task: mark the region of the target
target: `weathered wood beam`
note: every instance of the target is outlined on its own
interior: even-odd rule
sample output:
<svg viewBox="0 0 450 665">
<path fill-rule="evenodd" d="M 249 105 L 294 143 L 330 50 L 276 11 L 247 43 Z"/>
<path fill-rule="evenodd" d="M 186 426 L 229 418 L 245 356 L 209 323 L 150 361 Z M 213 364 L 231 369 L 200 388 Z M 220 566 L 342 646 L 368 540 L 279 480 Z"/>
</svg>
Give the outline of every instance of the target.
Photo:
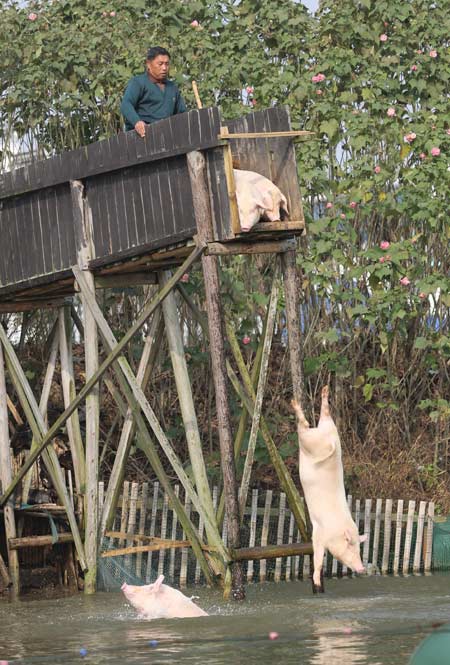
<svg viewBox="0 0 450 665">
<path fill-rule="evenodd" d="M 148 552 L 169 549 L 173 549 L 190 547 L 192 543 L 188 540 L 181 541 L 159 540 L 153 544 L 133 546 L 103 551 L 100 555 L 103 558 L 115 557 L 142 552 Z"/>
<path fill-rule="evenodd" d="M 235 549 L 240 546 L 240 529 L 237 485 L 227 384 L 223 321 L 220 294 L 220 285 L 217 256 L 202 256 L 202 265 L 206 295 L 206 302 L 210 335 L 210 348 L 215 391 L 223 480 L 225 491 L 225 501 L 228 530 L 228 541 L 231 548 Z M 202 153 L 193 151 L 187 157 L 195 215 L 199 237 L 205 242 L 212 239 L 212 222 L 205 160 Z M 239 600 L 245 598 L 244 578 L 241 566 L 236 562 L 231 565 L 231 587 L 233 598 Z M 229 587 L 224 589 L 226 595 L 229 591 Z"/>
<path fill-rule="evenodd" d="M 59 533 L 56 543 L 52 534 L 47 535 L 31 536 L 16 538 L 8 538 L 9 548 L 16 550 L 23 547 L 44 547 L 44 546 L 60 544 L 74 541 L 72 533 Z"/>
<path fill-rule="evenodd" d="M 4 359 L 2 346 L 0 343 L 0 477 L 2 489 L 6 487 L 10 484 L 12 477 L 12 462 L 10 450 L 10 445 L 8 423 L 7 396 Z M 19 562 L 17 553 L 12 550 L 8 547 L 9 576 L 12 582 L 10 593 L 12 599 L 17 599 L 20 593 Z M 7 540 L 16 537 L 16 527 L 14 511 L 14 500 L 10 499 L 4 508 L 4 518 L 5 532 Z M 0 323 L 0 328 L 4 330 L 2 325 Z"/>
<path fill-rule="evenodd" d="M 272 341 L 275 324 L 278 301 L 279 290 L 278 277 L 278 267 L 276 263 L 273 279 L 271 292 L 268 309 L 268 315 L 265 330 L 261 365 L 256 396 L 253 413 L 251 430 L 249 440 L 240 487 L 239 498 L 241 521 L 243 520 L 245 507 L 247 502 L 248 491 L 256 446 L 257 437 L 260 425 L 261 414 L 268 369 Z"/>
<path fill-rule="evenodd" d="M 8 371 L 31 429 L 34 437 L 37 441 L 37 447 L 35 451 L 30 453 L 26 461 L 22 466 L 19 474 L 25 475 L 31 465 L 27 467 L 27 463 L 36 452 L 47 432 L 47 427 L 37 404 L 30 386 L 12 346 L 2 326 L 0 326 L 0 338 L 5 354 Z M 65 509 L 76 547 L 81 568 L 86 569 L 83 546 L 76 519 L 67 490 L 64 477 L 61 469 L 56 451 L 51 445 L 48 449 L 43 450 L 42 457 L 58 496 Z M 28 468 L 23 472 L 24 467 Z M 13 480 L 9 487 L 13 485 Z"/>
<path fill-rule="evenodd" d="M 288 334 L 288 346 L 293 386 L 293 394 L 294 398 L 299 404 L 303 404 L 303 377 L 302 354 L 300 338 L 300 328 L 299 311 L 300 307 L 299 296 L 301 291 L 298 276 L 296 262 L 296 251 L 292 250 L 281 255 L 281 263 L 284 283 L 286 312 L 286 318 Z"/>
<path fill-rule="evenodd" d="M 261 434 L 266 444 L 272 463 L 280 481 L 281 487 L 287 496 L 289 505 L 294 515 L 297 525 L 304 540 L 307 541 L 306 518 L 300 495 L 271 436 L 270 431 L 264 418 L 261 416 L 260 427 Z M 252 381 L 240 350 L 239 345 L 232 327 L 228 325 L 227 332 L 233 354 L 244 384 L 245 390 L 242 387 L 230 363 L 227 364 L 227 370 L 232 384 L 236 392 L 239 396 L 248 412 L 252 417 L 254 406 L 254 402 L 256 397 Z"/>
<path fill-rule="evenodd" d="M 85 537 L 84 541 L 87 567 L 84 583 L 84 593 L 89 594 L 95 593 L 97 582 L 98 539 L 98 515 L 99 511 L 98 496 L 100 393 L 98 383 L 86 397 L 85 481 Z M 72 208 L 77 240 L 77 254 L 78 266 L 83 272 L 89 292 L 95 297 L 95 288 L 94 277 L 89 268 L 89 262 L 95 254 L 92 239 L 92 214 L 86 197 L 83 183 L 79 181 L 70 181 L 71 188 Z M 85 301 L 85 296 L 81 293 L 81 300 L 83 308 L 84 323 L 85 372 L 87 381 L 95 374 L 99 367 L 98 336 L 96 323 Z"/>
<path fill-rule="evenodd" d="M 174 294 L 170 293 L 162 305 L 166 332 L 172 364 L 186 437 L 193 476 L 198 496 L 204 510 L 209 516 L 209 522 L 206 526 L 208 541 L 213 546 L 220 547 L 222 540 L 216 524 L 211 492 L 209 486 L 201 441 L 185 354 L 177 307 Z M 170 278 L 170 272 L 164 271 L 159 274 L 159 279 L 162 287 Z"/>
<path fill-rule="evenodd" d="M 106 529 L 111 527 L 114 517 L 120 494 L 126 463 L 136 427 L 134 422 L 132 409 L 128 407 L 125 413 L 125 419 L 114 459 L 113 467 L 111 471 L 102 511 L 100 523 L 100 538 Z M 150 329 L 145 341 L 137 373 L 136 380 L 144 391 L 149 380 L 159 351 L 164 329 L 160 308 L 155 311 L 150 325 Z"/>
<path fill-rule="evenodd" d="M 1 554 L 0 552 L 0 577 L 3 581 L 4 588 L 8 588 L 12 587 L 12 583 L 11 579 L 9 575 L 8 569 Z"/>
<path fill-rule="evenodd" d="M 157 284 L 157 279 L 155 273 L 151 272 L 148 273 L 144 272 L 126 272 L 125 274 L 95 276 L 95 289 L 114 288 L 124 288 L 142 285 Z"/>
<path fill-rule="evenodd" d="M 263 138 L 267 139 L 272 138 L 278 138 L 282 137 L 286 138 L 290 138 L 306 136 L 313 136 L 317 133 L 313 132 L 300 130 L 277 131 L 257 132 L 236 132 L 230 133 L 227 127 L 222 127 L 221 132 L 217 137 L 222 140 L 229 139 L 254 139 Z"/>
<path fill-rule="evenodd" d="M 18 301 L 10 302 L 6 301 L 4 302 L 0 302 L 0 313 L 15 313 L 29 311 L 39 309 L 50 309 L 64 305 L 65 299 L 61 298 L 57 298 L 53 300 L 39 300 L 23 302 L 16 302 Z"/>
<path fill-rule="evenodd" d="M 74 411 L 94 387 L 105 372 L 113 363 L 132 338 L 158 306 L 182 276 L 201 255 L 205 248 L 205 244 L 199 244 L 174 274 L 167 287 L 159 292 L 146 307 L 133 325 L 120 341 L 115 348 L 103 362 L 97 371 L 86 384 L 71 404 L 57 419 L 49 429 L 36 450 L 32 452 L 15 477 L 0 498 L 0 506 L 4 505 L 17 485 L 37 458 L 50 442 Z"/>
<path fill-rule="evenodd" d="M 213 526 L 210 522 L 209 515 L 205 512 L 197 494 L 178 457 L 160 425 L 142 389 L 138 384 L 130 366 L 124 356 L 120 356 L 114 366 L 121 389 L 130 405 L 134 410 L 134 415 L 140 416 L 140 408 L 172 466 L 197 511 L 203 518 L 205 525 L 213 531 Z M 105 347 L 112 353 L 117 348 L 118 344 L 96 301 L 87 290 L 83 274 L 75 265 L 73 270 L 88 305 L 96 320 Z M 228 562 L 228 554 L 223 544 L 219 553 L 224 563 Z M 142 432 L 147 438 L 147 447 L 152 443 L 144 423 Z M 170 280 L 164 288 L 170 284 Z M 173 491 L 171 487 L 172 496 Z"/>
<path fill-rule="evenodd" d="M 304 543 L 295 543 L 254 547 L 242 548 L 236 549 L 231 551 L 233 559 L 238 561 L 251 560 L 257 560 L 302 555 L 309 555 L 313 554 L 313 550 L 312 543 L 306 542 Z"/>
<path fill-rule="evenodd" d="M 234 241 L 227 243 L 214 242 L 208 243 L 206 255 L 239 255 L 246 254 L 251 255 L 256 254 L 273 253 L 277 254 L 296 248 L 296 238 L 290 238 L 286 240 L 273 241 L 239 242 Z"/>
</svg>

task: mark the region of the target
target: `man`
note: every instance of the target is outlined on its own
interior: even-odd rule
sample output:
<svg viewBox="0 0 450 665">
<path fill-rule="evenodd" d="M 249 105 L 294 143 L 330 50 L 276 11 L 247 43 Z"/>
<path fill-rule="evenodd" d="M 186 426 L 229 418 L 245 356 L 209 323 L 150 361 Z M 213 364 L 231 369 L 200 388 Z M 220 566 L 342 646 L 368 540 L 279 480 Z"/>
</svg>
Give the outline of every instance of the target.
<svg viewBox="0 0 450 665">
<path fill-rule="evenodd" d="M 125 127 L 127 131 L 134 129 L 141 137 L 145 137 L 145 129 L 146 125 L 178 113 L 186 112 L 186 105 L 175 83 L 168 79 L 170 63 L 170 56 L 168 51 L 162 47 L 156 46 L 148 50 L 146 61 L 146 72 L 131 79 L 127 85 L 122 101 L 120 109 L 125 119 Z"/>
</svg>

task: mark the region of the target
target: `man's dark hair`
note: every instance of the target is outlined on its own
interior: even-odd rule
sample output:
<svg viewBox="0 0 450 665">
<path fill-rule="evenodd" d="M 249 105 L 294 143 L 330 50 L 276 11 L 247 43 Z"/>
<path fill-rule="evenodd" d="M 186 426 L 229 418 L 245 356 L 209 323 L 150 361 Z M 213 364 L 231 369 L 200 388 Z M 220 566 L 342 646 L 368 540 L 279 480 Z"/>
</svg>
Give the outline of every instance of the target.
<svg viewBox="0 0 450 665">
<path fill-rule="evenodd" d="M 150 61 L 154 60 L 157 56 L 161 55 L 170 57 L 170 55 L 168 51 L 164 48 L 159 46 L 154 46 L 156 47 L 150 47 L 148 50 L 146 58 L 149 62 Z"/>
</svg>

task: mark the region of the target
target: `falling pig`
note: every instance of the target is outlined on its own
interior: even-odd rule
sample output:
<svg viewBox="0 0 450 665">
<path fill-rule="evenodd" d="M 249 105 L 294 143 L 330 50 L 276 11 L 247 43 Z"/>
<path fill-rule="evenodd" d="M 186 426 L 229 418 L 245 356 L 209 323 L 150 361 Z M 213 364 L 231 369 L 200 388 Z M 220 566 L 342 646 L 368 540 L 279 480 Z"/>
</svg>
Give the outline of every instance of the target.
<svg viewBox="0 0 450 665">
<path fill-rule="evenodd" d="M 140 616 L 147 619 L 192 617 L 207 616 L 207 613 L 200 608 L 181 592 L 167 585 L 163 584 L 164 575 L 160 575 L 153 584 L 138 586 L 129 585 L 124 583 L 121 588 L 125 596 L 132 606 L 138 610 Z"/>
<path fill-rule="evenodd" d="M 300 405 L 293 400 L 292 405 L 296 413 L 298 425 L 300 478 L 309 512 L 313 530 L 312 536 L 314 555 L 314 567 L 313 582 L 315 586 L 321 588 L 321 573 L 325 549 L 337 559 L 357 573 L 365 572 L 360 555 L 360 543 L 366 540 L 367 536 L 360 536 L 356 525 L 352 518 L 346 499 L 344 485 L 340 438 L 335 424 L 330 414 L 328 399 L 328 385 L 322 389 L 322 402 L 318 427 L 310 428 Z"/>
<path fill-rule="evenodd" d="M 247 232 L 263 217 L 271 221 L 276 221 L 288 215 L 287 200 L 278 187 L 267 178 L 255 172 L 243 170 L 234 169 L 235 188 L 239 214 L 241 230 Z"/>
</svg>

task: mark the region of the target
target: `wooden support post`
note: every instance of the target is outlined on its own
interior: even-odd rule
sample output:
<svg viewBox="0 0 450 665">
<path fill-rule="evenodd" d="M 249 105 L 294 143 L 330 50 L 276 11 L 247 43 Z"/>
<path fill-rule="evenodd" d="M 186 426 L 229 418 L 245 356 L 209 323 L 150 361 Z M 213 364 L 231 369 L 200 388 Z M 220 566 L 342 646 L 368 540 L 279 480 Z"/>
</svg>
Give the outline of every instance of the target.
<svg viewBox="0 0 450 665">
<path fill-rule="evenodd" d="M 105 530 L 111 528 L 113 522 L 124 474 L 125 467 L 135 430 L 135 425 L 132 411 L 128 406 L 113 465 L 104 502 L 100 526 L 100 535 L 104 534 Z M 139 365 L 136 380 L 139 386 L 144 390 L 150 378 L 159 349 L 163 332 L 163 325 L 160 308 L 154 313 L 151 323 L 149 333 L 146 338 Z"/>
<path fill-rule="evenodd" d="M 59 335 L 60 351 L 61 373 L 61 381 L 63 390 L 64 406 L 67 409 L 76 396 L 73 366 L 72 353 L 72 323 L 70 317 L 70 310 L 67 306 L 59 309 Z M 85 494 L 85 467 L 84 450 L 78 414 L 78 410 L 74 410 L 71 416 L 67 421 L 67 431 L 73 463 L 76 489 L 80 498 Z"/>
<path fill-rule="evenodd" d="M 225 491 L 225 505 L 228 528 L 228 541 L 231 548 L 236 549 L 240 547 L 240 533 L 238 491 L 230 419 L 224 338 L 224 330 L 220 297 L 220 286 L 217 256 L 202 256 L 202 264 L 206 295 L 206 302 L 210 335 L 210 346 L 216 401 L 223 480 Z M 205 160 L 200 152 L 195 151 L 187 154 L 189 174 L 192 191 L 194 210 L 200 239 L 205 242 L 212 239 L 212 223 Z M 243 571 L 239 563 L 234 562 L 231 567 L 231 586 L 234 599 L 239 600 L 244 599 L 245 595 Z"/>
<path fill-rule="evenodd" d="M 103 362 L 95 373 L 76 397 L 49 429 L 36 449 L 29 456 L 10 484 L 0 497 L 0 507 L 4 505 L 15 488 L 43 450 L 48 446 L 52 439 L 97 383 L 108 368 L 112 365 L 133 336 L 143 325 L 182 276 L 199 257 L 204 252 L 205 244 L 199 243 L 176 272 L 167 287 L 159 292 L 144 308 L 137 320 L 120 341 L 114 349 Z M 5 334 L 0 330 L 0 337 L 8 342 Z"/>
<path fill-rule="evenodd" d="M 57 327 L 52 337 L 49 358 L 47 366 L 39 404 L 39 409 L 45 421 L 47 421 L 46 416 L 49 397 L 55 369 L 59 343 L 59 333 Z M 27 503 L 32 477 L 32 469 L 31 468 L 24 479 L 22 491 L 22 503 Z M 33 436 L 31 447 L 32 452 L 37 446 L 37 441 Z"/>
<path fill-rule="evenodd" d="M 99 385 L 97 384 L 86 397 L 86 430 L 85 453 L 85 479 L 86 483 L 85 506 L 85 545 L 86 561 L 88 568 L 85 574 L 84 593 L 89 594 L 96 592 L 98 548 L 98 481 L 99 459 L 99 418 L 100 406 Z M 92 234 L 92 217 L 89 205 L 84 195 L 84 185 L 79 181 L 71 181 L 72 208 L 77 240 L 77 255 L 79 268 L 84 271 L 85 280 L 90 291 L 95 296 L 95 283 L 93 274 L 89 271 L 89 261 L 94 257 Z M 98 346 L 98 336 L 96 323 L 82 293 L 81 300 L 83 306 L 84 326 L 85 372 L 87 381 L 95 374 L 99 367 Z"/>
<path fill-rule="evenodd" d="M 122 355 L 114 363 L 114 367 L 119 384 L 131 408 L 142 437 L 145 447 L 142 446 L 171 501 L 172 505 L 178 507 L 179 517 L 190 538 L 197 556 L 203 556 L 199 543 L 198 537 L 191 523 L 187 523 L 186 516 L 183 512 L 180 502 L 176 498 L 153 443 L 149 435 L 140 411 L 143 413 L 186 491 L 190 496 L 197 512 L 202 513 L 205 525 L 209 522 L 209 516 L 205 513 L 191 482 L 182 465 L 160 425 L 153 411 L 137 381 L 126 359 Z M 81 271 L 74 265 L 73 270 L 80 288 L 86 297 L 86 301 L 95 318 L 104 344 L 112 356 L 119 346 L 94 297 L 90 294 Z M 224 562 L 229 562 L 229 556 L 223 545 L 218 552 Z M 209 581 L 211 577 L 208 567 L 206 567 Z M 207 526 L 212 529 L 212 525 Z"/>
<path fill-rule="evenodd" d="M 256 446 L 257 436 L 259 431 L 261 414 L 265 388 L 273 334 L 277 309 L 279 288 L 278 283 L 278 271 L 276 266 L 271 292 L 268 310 L 267 324 L 265 328 L 263 351 L 255 403 L 253 414 L 251 431 L 247 451 L 241 483 L 239 498 L 241 521 L 243 521 L 245 507 L 246 505 L 251 472 Z"/>
<path fill-rule="evenodd" d="M 293 397 L 299 404 L 303 404 L 303 380 L 302 357 L 300 338 L 299 303 L 299 298 L 300 288 L 297 271 L 296 262 L 296 251 L 292 250 L 281 254 L 281 260 L 284 282 L 286 309 L 286 317 L 288 336 L 288 343 L 293 389 Z"/>
<path fill-rule="evenodd" d="M 172 291 L 164 301 L 162 305 L 165 327 L 181 410 L 194 480 L 198 495 L 204 510 L 210 516 L 210 525 L 213 525 L 213 530 L 205 526 L 209 544 L 217 547 L 221 538 L 215 522 L 215 515 L 212 502 L 212 497 L 208 481 L 192 392 L 185 355 L 175 296 Z M 169 271 L 161 271 L 159 278 L 161 286 L 166 285 L 171 276 Z"/>
<path fill-rule="evenodd" d="M 8 371 L 15 388 L 33 434 L 37 441 L 37 448 L 31 452 L 19 472 L 3 494 L 0 501 L 2 505 L 5 501 L 5 497 L 9 497 L 20 478 L 24 476 L 41 451 L 43 459 L 60 500 L 66 511 L 76 547 L 80 564 L 84 571 L 86 567 L 84 550 L 72 505 L 66 488 L 64 479 L 56 452 L 51 445 L 46 451 L 42 441 L 48 436 L 47 427 L 37 404 L 27 379 L 11 344 L 2 326 L 0 326 L 0 340 L 5 353 Z"/>
<path fill-rule="evenodd" d="M 289 505 L 294 514 L 297 525 L 304 541 L 309 540 L 307 535 L 305 511 L 300 495 L 271 436 L 268 426 L 263 417 L 261 417 L 260 424 L 261 430 L 261 434 L 266 444 L 273 465 L 279 478 L 282 489 L 287 495 Z M 228 323 L 227 328 L 228 338 L 245 387 L 245 392 L 242 387 L 234 371 L 229 363 L 227 363 L 227 370 L 233 387 L 241 399 L 248 413 L 252 416 L 254 407 L 255 394 L 252 382 L 241 353 L 239 347 L 234 331 Z"/>
<path fill-rule="evenodd" d="M 10 451 L 10 446 L 8 424 L 7 395 L 4 360 L 2 346 L 0 343 L 0 477 L 2 488 L 6 488 L 10 483 L 12 478 L 12 463 Z M 9 576 L 12 582 L 10 594 L 12 599 L 17 599 L 20 592 L 19 567 L 19 562 L 17 552 L 13 550 L 7 545 L 8 554 Z M 14 501 L 12 497 L 4 507 L 4 516 L 5 532 L 8 544 L 10 538 L 16 537 L 16 531 L 14 511 Z M 3 327 L 0 322 L 0 326 L 3 331 Z"/>
</svg>

